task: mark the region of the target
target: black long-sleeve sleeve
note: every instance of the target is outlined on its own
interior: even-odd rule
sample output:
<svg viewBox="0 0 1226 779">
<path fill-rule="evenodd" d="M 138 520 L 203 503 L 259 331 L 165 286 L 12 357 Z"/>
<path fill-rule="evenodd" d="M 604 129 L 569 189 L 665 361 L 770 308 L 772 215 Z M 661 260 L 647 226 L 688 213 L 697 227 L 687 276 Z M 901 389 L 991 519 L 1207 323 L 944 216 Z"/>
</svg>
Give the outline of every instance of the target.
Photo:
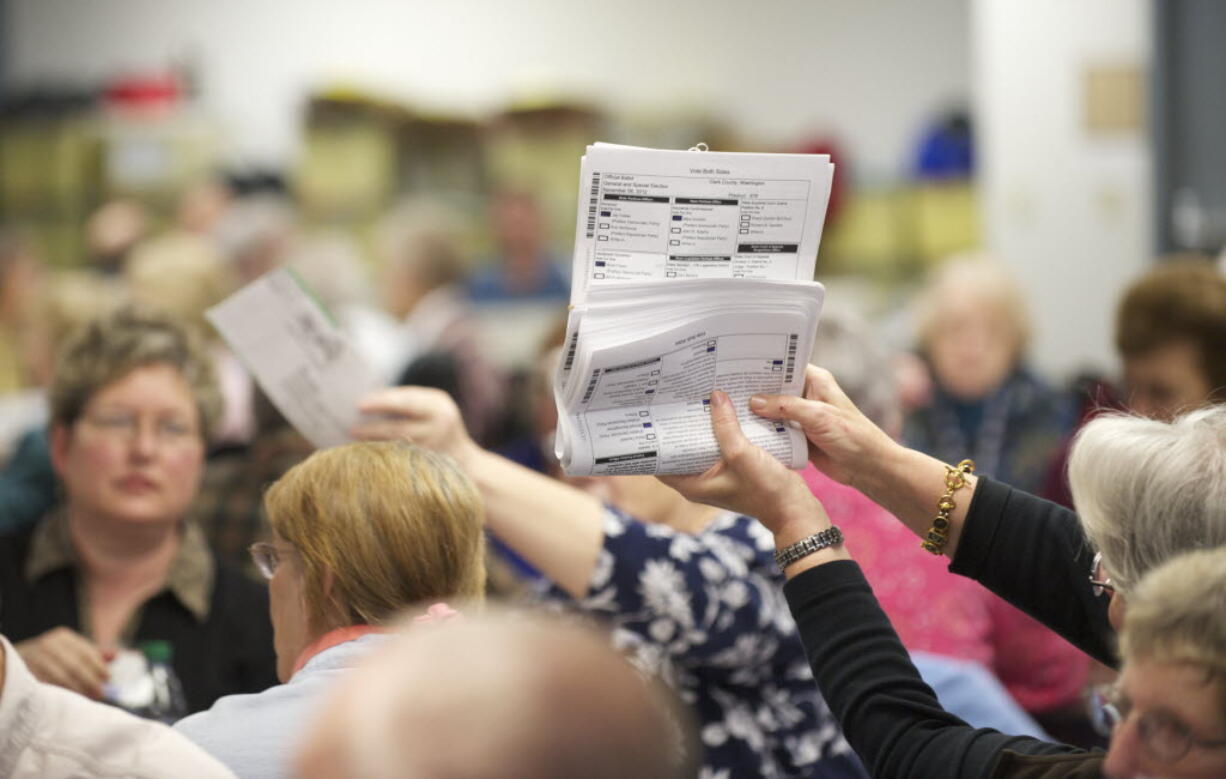
<svg viewBox="0 0 1226 779">
<path fill-rule="evenodd" d="M 838 560 L 804 571 L 785 584 L 784 593 L 798 626 L 818 688 L 843 727 L 846 738 L 875 777 L 907 777 L 911 779 L 969 779 L 989 776 L 1004 749 L 1024 755 L 1080 754 L 1076 748 L 1021 736 L 1009 736 L 990 729 L 976 729 L 942 709 L 932 689 L 924 683 L 855 562 Z"/>
<path fill-rule="evenodd" d="M 949 570 L 974 579 L 1050 628 L 1099 661 L 1112 666 L 1118 665 L 1115 632 L 1107 619 L 1107 599 L 1094 597 L 1088 579 L 1093 556 L 1076 514 L 1065 508 L 981 476 L 964 524 L 958 549 Z"/>
</svg>

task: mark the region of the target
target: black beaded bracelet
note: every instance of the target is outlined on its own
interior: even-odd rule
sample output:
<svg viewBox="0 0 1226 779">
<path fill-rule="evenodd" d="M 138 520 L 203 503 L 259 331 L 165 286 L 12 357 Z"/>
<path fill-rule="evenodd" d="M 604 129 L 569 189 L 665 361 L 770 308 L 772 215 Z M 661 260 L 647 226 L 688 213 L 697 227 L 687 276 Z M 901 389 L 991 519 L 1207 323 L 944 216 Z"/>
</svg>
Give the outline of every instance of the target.
<svg viewBox="0 0 1226 779">
<path fill-rule="evenodd" d="M 794 562 L 800 559 L 823 549 L 843 543 L 844 537 L 840 529 L 836 526 L 832 526 L 820 532 L 809 536 L 780 550 L 776 551 L 775 556 L 776 563 L 781 571 Z"/>
</svg>

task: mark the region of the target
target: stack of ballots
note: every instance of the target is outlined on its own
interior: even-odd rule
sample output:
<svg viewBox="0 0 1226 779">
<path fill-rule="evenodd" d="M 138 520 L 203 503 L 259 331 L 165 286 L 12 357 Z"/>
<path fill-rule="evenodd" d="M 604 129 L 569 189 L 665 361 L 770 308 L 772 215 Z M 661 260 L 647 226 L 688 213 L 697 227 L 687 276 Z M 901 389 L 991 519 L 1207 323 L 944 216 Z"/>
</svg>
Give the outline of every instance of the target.
<svg viewBox="0 0 1226 779">
<path fill-rule="evenodd" d="M 834 168 L 827 156 L 668 151 L 596 143 L 582 159 L 568 335 L 553 386 L 559 414 L 556 454 L 569 475 L 664 474 L 699 473 L 716 463 L 719 453 L 706 412 L 713 389 L 727 391 L 737 408 L 747 437 L 791 467 L 802 467 L 808 453 L 803 435 L 791 426 L 749 415 L 745 401 L 753 393 L 799 394 L 825 291 L 812 277 Z"/>
</svg>

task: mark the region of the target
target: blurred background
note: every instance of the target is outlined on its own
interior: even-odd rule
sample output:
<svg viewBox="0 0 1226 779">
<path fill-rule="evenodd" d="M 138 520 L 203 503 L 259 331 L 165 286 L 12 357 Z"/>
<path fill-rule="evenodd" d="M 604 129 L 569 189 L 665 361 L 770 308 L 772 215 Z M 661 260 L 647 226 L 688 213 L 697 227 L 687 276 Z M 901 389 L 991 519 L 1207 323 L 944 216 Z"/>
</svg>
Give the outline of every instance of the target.
<svg viewBox="0 0 1226 779">
<path fill-rule="evenodd" d="M 1030 362 L 1053 383 L 1118 370 L 1111 337 L 1114 306 L 1128 282 L 1171 252 L 1217 253 L 1226 239 L 1226 5 L 1208 0 L 1029 0 L 877 0 L 761 0 L 755 3 L 627 0 L 609 5 L 540 0 L 376 1 L 0 0 L 0 221 L 51 276 L 83 268 L 132 279 L 130 260 L 148 249 L 144 269 L 192 266 L 183 236 L 192 235 L 197 255 L 218 254 L 230 286 L 294 256 L 331 294 L 332 305 L 372 304 L 402 320 L 411 304 L 387 300 L 398 252 L 443 232 L 430 261 L 471 274 L 498 262 L 517 240 L 568 272 L 579 155 L 594 140 L 683 149 L 698 142 L 728 151 L 817 151 L 831 154 L 839 167 L 816 276 L 875 324 L 891 347 L 908 350 L 915 339 L 907 304 L 926 273 L 945 258 L 965 251 L 988 252 L 1014 273 L 1031 312 Z M 494 362 L 512 370 L 536 353 L 544 325 L 505 328 L 515 316 L 484 317 Z M 387 218 L 399 208 L 398 235 Z"/>
</svg>

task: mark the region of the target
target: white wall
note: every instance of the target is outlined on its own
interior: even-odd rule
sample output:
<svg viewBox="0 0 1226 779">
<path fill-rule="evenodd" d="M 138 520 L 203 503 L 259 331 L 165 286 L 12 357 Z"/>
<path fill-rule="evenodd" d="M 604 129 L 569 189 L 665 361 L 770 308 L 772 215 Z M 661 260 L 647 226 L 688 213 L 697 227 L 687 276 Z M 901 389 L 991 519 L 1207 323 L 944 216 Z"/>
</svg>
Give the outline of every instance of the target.
<svg viewBox="0 0 1226 779">
<path fill-rule="evenodd" d="M 1055 376 L 1088 366 L 1110 371 L 1116 368 L 1112 337 L 1114 306 L 1123 287 L 1150 263 L 1152 242 L 1151 152 L 1146 132 L 1111 138 L 1090 137 L 1082 122 L 1083 70 L 1087 65 L 1149 64 L 1153 12 L 1147 0 L 975 0 L 971 14 L 982 206 L 988 245 L 1017 271 L 1030 294 L 1037 330 L 1033 353 L 1040 367 Z"/>
<path fill-rule="evenodd" d="M 499 108 L 509 95 L 533 83 L 544 82 L 619 108 L 705 104 L 762 143 L 786 143 L 815 128 L 837 129 L 863 172 L 891 174 L 902 170 L 921 123 L 942 106 L 967 100 L 970 89 L 967 0 L 623 0 L 607 3 L 543 0 L 8 0 L 6 80 L 16 87 L 49 77 L 100 78 L 123 68 L 155 68 L 191 52 L 201 64 L 205 111 L 221 120 L 232 141 L 227 155 L 234 161 L 280 162 L 291 158 L 297 136 L 297 110 L 304 91 L 329 79 L 344 79 L 453 110 L 483 112 Z"/>
</svg>

